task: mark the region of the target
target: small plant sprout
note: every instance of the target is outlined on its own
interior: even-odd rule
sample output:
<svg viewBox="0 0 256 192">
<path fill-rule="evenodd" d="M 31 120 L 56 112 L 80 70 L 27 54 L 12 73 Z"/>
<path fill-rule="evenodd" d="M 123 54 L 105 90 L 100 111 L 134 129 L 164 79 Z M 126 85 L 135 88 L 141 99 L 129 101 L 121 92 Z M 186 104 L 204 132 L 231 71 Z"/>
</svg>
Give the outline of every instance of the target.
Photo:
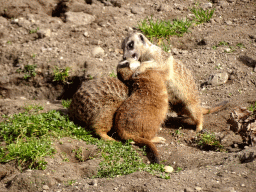
<svg viewBox="0 0 256 192">
<path fill-rule="evenodd" d="M 94 77 L 90 75 L 88 76 L 90 81 L 91 80 L 94 78 Z"/>
<path fill-rule="evenodd" d="M 238 43 L 236 46 L 240 48 L 245 48 L 245 47 L 242 43 Z"/>
<path fill-rule="evenodd" d="M 23 72 L 25 73 L 24 76 L 24 78 L 25 80 L 32 77 L 35 77 L 37 73 L 36 74 L 35 68 L 36 70 L 37 65 L 25 65 L 24 68 Z"/>
<path fill-rule="evenodd" d="M 217 46 L 215 46 L 211 47 L 215 50 L 217 49 Z"/>
<path fill-rule="evenodd" d="M 251 105 L 248 109 L 249 111 L 254 112 L 256 109 L 256 101 L 255 103 Z"/>
<path fill-rule="evenodd" d="M 61 102 L 63 107 L 67 109 L 68 109 L 72 101 L 71 99 L 66 99 L 68 100 L 62 100 Z"/>
<path fill-rule="evenodd" d="M 77 180 L 70 180 L 67 182 L 67 186 L 68 185 L 72 186 L 76 181 Z"/>
<path fill-rule="evenodd" d="M 218 63 L 215 68 L 216 70 L 221 69 L 222 69 L 222 67 L 220 63 Z"/>
<path fill-rule="evenodd" d="M 112 72 L 108 75 L 111 77 L 117 78 L 116 77 L 118 76 L 114 73 L 116 72 Z"/>
<path fill-rule="evenodd" d="M 85 160 L 83 158 L 83 149 L 84 148 L 80 147 L 78 149 L 73 151 L 75 154 L 76 159 L 80 161 L 80 162 L 84 162 Z"/>
<path fill-rule="evenodd" d="M 177 167 L 176 173 L 177 173 L 183 170 L 182 169 L 181 167 Z"/>
<path fill-rule="evenodd" d="M 29 31 L 30 34 L 37 33 L 37 32 L 39 29 L 39 27 L 35 28 L 37 29 L 33 29 Z"/>
<path fill-rule="evenodd" d="M 70 68 L 68 67 L 64 68 L 66 69 L 61 69 L 57 67 L 55 67 L 53 77 L 53 81 L 55 82 L 59 82 L 66 83 L 69 76 L 69 74 Z"/>
</svg>

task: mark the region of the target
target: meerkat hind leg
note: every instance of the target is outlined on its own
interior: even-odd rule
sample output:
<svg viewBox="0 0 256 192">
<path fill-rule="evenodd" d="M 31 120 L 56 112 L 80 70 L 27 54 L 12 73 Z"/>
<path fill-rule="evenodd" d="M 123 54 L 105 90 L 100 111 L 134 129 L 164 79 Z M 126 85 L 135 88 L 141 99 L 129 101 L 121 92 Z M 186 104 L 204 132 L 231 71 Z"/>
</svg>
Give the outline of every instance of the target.
<svg viewBox="0 0 256 192">
<path fill-rule="evenodd" d="M 201 110 L 200 106 L 196 105 L 188 105 L 190 106 L 186 106 L 184 110 L 184 113 L 187 115 L 195 122 L 196 126 L 196 132 L 200 132 L 202 130 L 203 126 L 203 114 Z"/>
<path fill-rule="evenodd" d="M 108 141 L 117 141 L 106 134 L 108 133 L 104 132 L 101 132 L 96 130 L 96 134 L 98 134 L 103 140 Z"/>
<path fill-rule="evenodd" d="M 116 141 L 116 140 L 106 134 L 111 130 L 111 129 L 113 126 L 113 119 L 115 111 L 114 109 L 118 108 L 117 107 L 113 107 L 113 110 L 108 111 L 107 113 L 105 112 L 101 112 L 98 117 L 97 120 L 93 126 L 96 134 L 100 136 L 103 140 L 108 141 Z M 105 111 L 104 109 L 103 111 Z"/>
</svg>

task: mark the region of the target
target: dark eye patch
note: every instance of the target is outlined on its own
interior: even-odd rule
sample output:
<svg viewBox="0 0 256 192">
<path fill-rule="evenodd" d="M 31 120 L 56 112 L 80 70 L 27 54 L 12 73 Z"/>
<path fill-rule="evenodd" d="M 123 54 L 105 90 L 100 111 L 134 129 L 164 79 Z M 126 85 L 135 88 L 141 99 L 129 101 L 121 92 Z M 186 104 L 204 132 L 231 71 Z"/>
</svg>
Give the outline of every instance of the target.
<svg viewBox="0 0 256 192">
<path fill-rule="evenodd" d="M 128 49 L 131 50 L 134 48 L 134 41 L 131 41 L 128 45 Z"/>
</svg>

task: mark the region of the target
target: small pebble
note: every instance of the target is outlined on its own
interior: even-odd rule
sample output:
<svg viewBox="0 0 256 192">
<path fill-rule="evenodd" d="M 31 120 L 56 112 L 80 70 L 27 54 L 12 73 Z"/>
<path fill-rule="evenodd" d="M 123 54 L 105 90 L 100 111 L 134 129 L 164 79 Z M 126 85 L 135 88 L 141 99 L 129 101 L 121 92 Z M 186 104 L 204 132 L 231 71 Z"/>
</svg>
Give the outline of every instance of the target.
<svg viewBox="0 0 256 192">
<path fill-rule="evenodd" d="M 174 171 L 173 167 L 169 166 L 165 166 L 164 168 L 166 173 L 172 173 Z"/>
</svg>

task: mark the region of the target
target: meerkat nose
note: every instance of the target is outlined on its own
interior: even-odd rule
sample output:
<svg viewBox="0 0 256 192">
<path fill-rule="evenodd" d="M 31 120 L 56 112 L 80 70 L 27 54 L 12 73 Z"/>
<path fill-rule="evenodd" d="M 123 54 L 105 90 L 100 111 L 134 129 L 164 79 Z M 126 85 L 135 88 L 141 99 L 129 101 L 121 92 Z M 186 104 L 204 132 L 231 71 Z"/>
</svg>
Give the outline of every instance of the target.
<svg viewBox="0 0 256 192">
<path fill-rule="evenodd" d="M 127 57 L 123 56 L 123 60 L 126 60 L 126 58 Z"/>
</svg>

